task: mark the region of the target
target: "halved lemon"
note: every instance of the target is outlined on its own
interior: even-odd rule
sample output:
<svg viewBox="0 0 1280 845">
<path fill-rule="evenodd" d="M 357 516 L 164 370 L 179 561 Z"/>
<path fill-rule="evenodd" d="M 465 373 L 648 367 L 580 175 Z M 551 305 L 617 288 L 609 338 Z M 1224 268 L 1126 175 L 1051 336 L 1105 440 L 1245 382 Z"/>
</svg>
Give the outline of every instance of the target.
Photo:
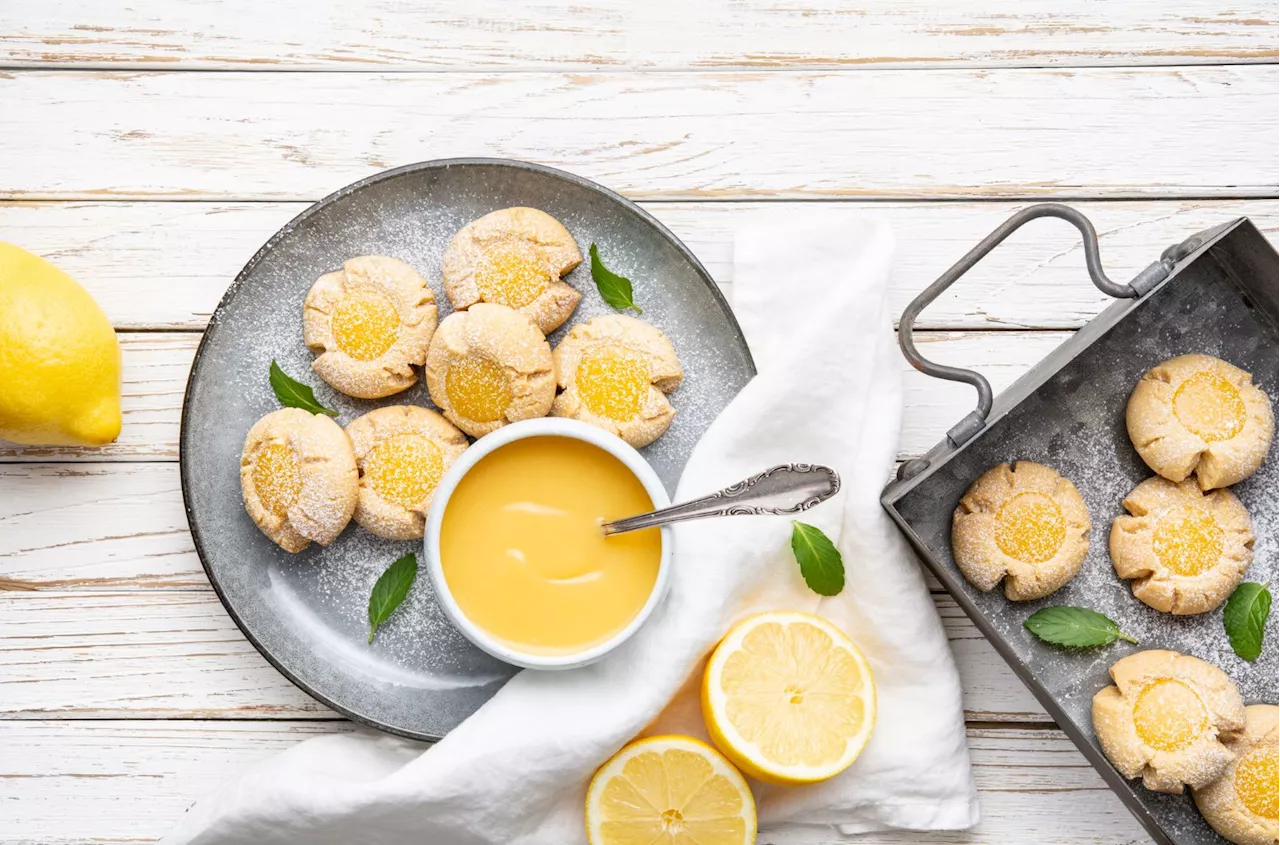
<svg viewBox="0 0 1280 845">
<path fill-rule="evenodd" d="M 876 717 L 876 689 L 871 669 L 863 653 L 839 628 L 819 616 L 798 612 L 770 612 L 753 616 L 736 625 L 714 650 L 705 671 L 702 694 L 703 713 L 709 733 L 719 749 L 747 775 L 769 783 L 794 784 L 819 782 L 839 774 L 857 759 L 870 737 Z"/>
<path fill-rule="evenodd" d="M 586 804 L 586 827 L 590 845 L 750 845 L 756 841 L 755 801 L 744 778 L 721 754 L 705 743 L 687 736 L 667 735 L 637 740 L 624 747 L 597 772 L 588 788 Z"/>
</svg>

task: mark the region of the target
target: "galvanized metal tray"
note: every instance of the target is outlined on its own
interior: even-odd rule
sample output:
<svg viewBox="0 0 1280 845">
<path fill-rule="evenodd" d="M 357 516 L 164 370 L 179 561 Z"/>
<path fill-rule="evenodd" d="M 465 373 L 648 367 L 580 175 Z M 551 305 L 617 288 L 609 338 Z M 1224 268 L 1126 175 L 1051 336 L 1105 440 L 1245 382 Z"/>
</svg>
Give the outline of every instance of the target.
<svg viewBox="0 0 1280 845">
<path fill-rule="evenodd" d="M 1249 371 L 1275 405 L 1277 394 L 1277 252 L 1245 217 L 1201 233 L 1172 248 L 1127 285 L 1110 281 L 1101 268 L 1093 226 L 1073 208 L 1048 204 L 1025 209 L 981 243 L 908 307 L 899 328 L 904 352 L 916 367 L 932 375 L 975 385 L 980 405 L 923 458 L 907 462 L 882 494 L 882 503 L 935 575 L 1158 843 L 1165 845 L 1218 845 L 1223 842 L 1200 817 L 1189 797 L 1154 793 L 1118 774 L 1102 753 L 1091 726 L 1091 697 L 1109 683 L 1108 666 L 1138 649 L 1166 648 L 1201 657 L 1227 671 L 1249 703 L 1277 703 L 1277 615 L 1268 619 L 1263 657 L 1249 664 L 1229 649 L 1220 610 L 1188 618 L 1162 614 L 1139 602 L 1115 575 L 1108 553 L 1108 533 L 1128 491 L 1153 474 L 1130 445 L 1123 420 L 1128 397 L 1142 373 L 1174 355 L 1195 352 L 1217 356 Z M 921 310 L 1024 222 L 1044 216 L 1064 218 L 1082 232 L 1089 275 L 1100 289 L 1121 298 L 995 399 L 981 374 L 928 362 L 916 353 L 910 329 Z M 984 594 L 969 585 L 953 562 L 950 539 L 952 513 L 963 492 L 989 466 L 1019 458 L 1046 463 L 1074 481 L 1088 505 L 1093 523 L 1089 554 L 1080 574 L 1065 587 L 1039 602 L 1010 602 L 999 589 Z M 1058 604 L 1085 605 L 1107 614 L 1141 642 L 1077 651 L 1052 647 L 1034 638 L 1021 623 L 1038 608 Z M 1277 459 L 1275 442 L 1261 470 L 1232 489 L 1249 510 L 1257 539 L 1247 579 L 1277 586 Z"/>
<path fill-rule="evenodd" d="M 449 623 L 423 576 L 371 646 L 366 640 L 369 590 L 388 563 L 408 552 L 421 552 L 421 541 L 387 541 L 351 525 L 333 544 L 289 555 L 266 539 L 245 513 L 239 486 L 239 456 L 246 430 L 261 416 L 279 406 L 265 378 L 271 361 L 315 386 L 320 401 L 339 412 L 342 425 L 378 406 L 429 403 L 423 384 L 383 400 L 358 400 L 337 393 L 311 374 L 312 357 L 302 340 L 301 305 L 314 280 L 354 255 L 389 255 L 409 262 L 430 281 L 443 318 L 450 308 L 439 288 L 441 256 L 451 235 L 468 222 L 499 208 L 527 205 L 543 209 L 564 223 L 582 249 L 597 242 L 614 270 L 634 279 L 644 298 L 645 317 L 671 337 L 685 369 L 685 381 L 673 398 L 679 414 L 665 435 L 642 451 L 669 490 L 673 490 L 691 451 L 708 426 L 755 373 L 749 350 L 726 301 L 705 269 L 674 235 L 640 208 L 615 193 L 581 177 L 529 163 L 494 159 L 451 159 L 413 164 L 380 173 L 344 188 L 313 205 L 275 234 L 246 265 L 219 305 L 196 353 L 184 401 L 180 450 L 182 489 L 195 547 L 218 596 L 250 642 L 289 679 L 324 704 L 370 726 L 415 739 L 438 739 L 491 698 L 516 670 L 478 650 Z M 585 295 L 570 324 L 613 311 L 596 292 L 585 263 L 567 277 Z M 567 324 L 550 337 L 554 345 L 568 329 Z"/>
</svg>

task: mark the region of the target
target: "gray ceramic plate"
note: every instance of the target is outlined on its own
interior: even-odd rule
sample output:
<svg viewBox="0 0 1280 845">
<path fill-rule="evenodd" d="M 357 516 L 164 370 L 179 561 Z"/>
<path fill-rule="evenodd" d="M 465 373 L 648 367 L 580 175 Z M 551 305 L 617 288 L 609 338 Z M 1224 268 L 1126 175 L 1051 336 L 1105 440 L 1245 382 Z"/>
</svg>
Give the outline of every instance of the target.
<svg viewBox="0 0 1280 845">
<path fill-rule="evenodd" d="M 404 605 L 367 646 L 367 597 L 380 572 L 398 556 L 420 550 L 420 543 L 380 540 L 353 523 L 334 544 L 289 556 L 264 537 L 243 510 L 237 464 L 245 434 L 255 420 L 278 407 L 267 381 L 268 366 L 274 357 L 289 374 L 315 385 L 318 400 L 339 412 L 342 425 L 376 406 L 430 402 L 422 385 L 380 401 L 354 400 L 332 390 L 310 372 L 311 355 L 302 342 L 301 313 L 304 296 L 317 277 L 359 254 L 384 254 L 408 261 L 430 281 L 444 316 L 450 309 L 440 287 L 440 257 L 451 235 L 469 221 L 500 208 L 522 205 L 543 209 L 566 224 L 584 252 L 593 241 L 612 270 L 632 278 L 645 318 L 670 335 L 686 369 L 686 380 L 672 398 L 678 412 L 670 431 L 643 452 L 671 491 L 698 437 L 755 372 L 744 338 L 713 280 L 685 246 L 649 215 L 616 194 L 579 177 L 539 166 L 502 160 L 462 159 L 416 164 L 385 172 L 342 189 L 306 210 L 267 242 L 235 280 L 211 319 L 192 368 L 182 417 L 180 478 L 196 549 L 223 604 L 250 641 L 288 678 L 320 701 L 363 723 L 412 738 L 438 739 L 492 696 L 515 670 L 481 653 L 454 630 L 435 603 L 426 577 L 419 578 Z M 585 296 L 571 323 L 613 311 L 600 300 L 586 262 L 567 277 Z"/>
</svg>

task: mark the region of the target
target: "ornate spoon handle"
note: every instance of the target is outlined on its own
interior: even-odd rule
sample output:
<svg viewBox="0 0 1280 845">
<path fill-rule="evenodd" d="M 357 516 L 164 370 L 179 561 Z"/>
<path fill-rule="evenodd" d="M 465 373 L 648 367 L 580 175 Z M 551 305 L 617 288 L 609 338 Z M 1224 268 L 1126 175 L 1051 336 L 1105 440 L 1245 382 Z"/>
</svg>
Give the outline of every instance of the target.
<svg viewBox="0 0 1280 845">
<path fill-rule="evenodd" d="M 712 517 L 743 515 L 780 515 L 800 513 L 835 495 L 840 490 L 840 478 L 834 470 L 826 466 L 797 463 L 779 465 L 704 497 L 647 513 L 607 523 L 602 526 L 606 535 L 636 530 L 682 521 Z"/>
</svg>

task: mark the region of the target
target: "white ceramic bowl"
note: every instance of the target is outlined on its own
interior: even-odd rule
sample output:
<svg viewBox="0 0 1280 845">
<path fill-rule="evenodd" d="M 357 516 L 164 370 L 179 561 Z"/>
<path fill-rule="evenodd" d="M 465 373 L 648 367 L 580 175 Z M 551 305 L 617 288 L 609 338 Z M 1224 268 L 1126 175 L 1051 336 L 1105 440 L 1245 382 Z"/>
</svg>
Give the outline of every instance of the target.
<svg viewBox="0 0 1280 845">
<path fill-rule="evenodd" d="M 629 639 L 645 622 L 664 598 L 669 581 L 673 541 L 669 527 L 661 527 L 661 547 L 658 573 L 650 596 L 639 612 L 624 629 L 608 640 L 582 651 L 563 654 L 548 654 L 523 652 L 494 637 L 467 618 L 451 594 L 443 572 L 440 551 L 440 534 L 444 513 L 453 492 L 464 475 L 484 457 L 499 448 L 516 440 L 544 436 L 566 437 L 594 445 L 621 461 L 642 484 L 656 508 L 668 506 L 670 500 L 657 474 L 637 451 L 619 438 L 598 428 L 578 421 L 558 418 L 540 418 L 510 424 L 482 437 L 467 449 L 441 478 L 428 513 L 424 541 L 424 555 L 437 600 L 455 626 L 473 643 L 489 654 L 511 664 L 533 669 L 565 669 L 579 667 L 596 661 Z"/>
</svg>

